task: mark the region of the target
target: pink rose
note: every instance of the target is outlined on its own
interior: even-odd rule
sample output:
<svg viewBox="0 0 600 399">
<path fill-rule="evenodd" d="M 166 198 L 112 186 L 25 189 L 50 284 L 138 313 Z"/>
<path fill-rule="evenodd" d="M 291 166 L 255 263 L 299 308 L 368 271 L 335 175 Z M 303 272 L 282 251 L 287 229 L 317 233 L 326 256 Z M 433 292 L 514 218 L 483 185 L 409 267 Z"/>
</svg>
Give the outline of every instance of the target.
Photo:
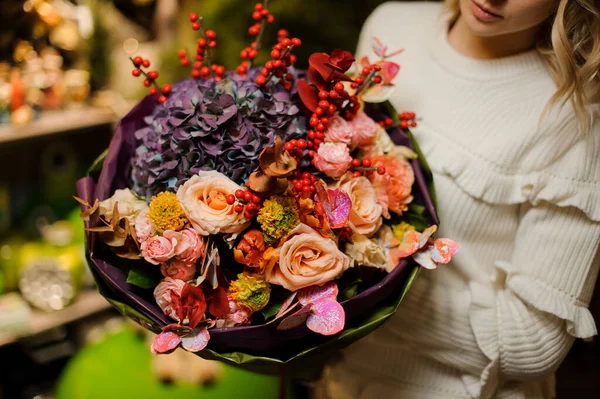
<svg viewBox="0 0 600 399">
<path fill-rule="evenodd" d="M 367 178 L 363 176 L 355 177 L 348 173 L 338 184 L 340 188 L 348 193 L 351 199 L 353 205 L 350 211 L 349 221 L 348 225 L 356 232 L 363 235 L 370 236 L 378 230 L 382 223 L 382 216 L 383 208 L 378 200 L 376 190 Z"/>
<path fill-rule="evenodd" d="M 338 115 L 335 115 L 331 120 L 326 132 L 325 139 L 326 142 L 343 143 L 347 145 L 351 144 L 353 133 L 353 129 L 351 125 L 344 119 Z"/>
<path fill-rule="evenodd" d="M 282 286 L 286 289 L 292 291 L 314 285 L 322 285 L 341 275 L 350 266 L 350 259 L 338 249 L 337 245 L 332 239 L 327 239 L 310 227 L 301 223 L 291 232 L 287 240 L 277 249 L 278 261 L 270 261 L 265 268 L 265 276 L 268 282 Z"/>
<path fill-rule="evenodd" d="M 372 174 L 370 178 L 372 183 L 376 190 L 378 198 L 384 209 L 384 216 L 389 217 L 388 210 L 396 213 L 400 215 L 408 209 L 408 205 L 413 199 L 411 192 L 415 179 L 413 170 L 409 162 L 392 154 L 374 157 L 372 160 L 372 166 L 384 166 L 386 171 L 385 175 Z"/>
<path fill-rule="evenodd" d="M 148 213 L 148 208 L 147 208 L 140 212 L 135 221 L 135 231 L 138 241 L 138 242 L 142 243 L 147 240 L 150 236 L 154 235 L 156 231 L 147 215 Z"/>
<path fill-rule="evenodd" d="M 187 228 L 174 234 L 180 245 L 176 249 L 176 257 L 177 259 L 187 263 L 194 263 L 203 255 L 204 249 L 204 242 L 195 230 Z"/>
<path fill-rule="evenodd" d="M 166 277 L 158 284 L 154 291 L 154 297 L 156 302 L 163 312 L 166 315 L 178 321 L 179 320 L 175 311 L 172 306 L 172 301 L 171 296 L 174 295 L 181 296 L 181 292 L 184 286 L 184 281 Z"/>
<path fill-rule="evenodd" d="M 365 146 L 372 144 L 376 136 L 379 125 L 375 121 L 369 117 L 363 112 L 359 112 L 350 122 L 353 129 L 352 143 L 352 147 Z"/>
<path fill-rule="evenodd" d="M 238 307 L 237 302 L 228 295 L 229 307 L 229 313 L 226 317 L 227 322 L 233 326 L 247 324 L 249 320 L 251 313 L 246 309 Z"/>
<path fill-rule="evenodd" d="M 181 186 L 177 192 L 177 196 L 185 212 L 195 231 L 204 236 L 222 233 L 239 234 L 249 226 L 250 222 L 242 213 L 234 212 L 235 205 L 227 203 L 226 199 L 228 195 L 236 193 L 241 187 L 224 175 L 216 171 L 200 171 Z"/>
<path fill-rule="evenodd" d="M 160 269 L 163 276 L 185 281 L 192 280 L 195 276 L 197 269 L 195 262 L 186 262 L 174 259 L 166 263 L 162 264 Z"/>
<path fill-rule="evenodd" d="M 149 238 L 141 244 L 140 248 L 144 259 L 150 263 L 157 265 L 165 262 L 175 256 L 175 249 L 177 242 L 162 236 L 154 236 Z"/>
<path fill-rule="evenodd" d="M 330 177 L 335 178 L 341 177 L 348 169 L 352 161 L 352 157 L 350 155 L 348 147 L 342 143 L 336 143 L 326 142 L 321 144 L 313 159 L 315 167 Z"/>
</svg>

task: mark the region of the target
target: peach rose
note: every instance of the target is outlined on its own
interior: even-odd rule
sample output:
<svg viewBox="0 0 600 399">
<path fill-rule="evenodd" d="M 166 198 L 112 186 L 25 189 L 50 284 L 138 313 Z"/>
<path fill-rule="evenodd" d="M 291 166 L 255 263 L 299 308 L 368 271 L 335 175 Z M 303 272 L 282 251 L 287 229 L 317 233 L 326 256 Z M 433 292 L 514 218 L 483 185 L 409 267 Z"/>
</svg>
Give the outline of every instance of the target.
<svg viewBox="0 0 600 399">
<path fill-rule="evenodd" d="M 147 240 L 148 238 L 156 233 L 156 231 L 147 215 L 148 213 L 148 207 L 139 213 L 135 220 L 135 230 L 138 241 L 141 243 Z"/>
<path fill-rule="evenodd" d="M 299 224 L 290 234 L 287 240 L 276 250 L 278 255 L 278 262 L 268 262 L 264 275 L 269 283 L 280 285 L 291 291 L 314 285 L 321 285 L 341 275 L 350 266 L 350 259 L 340 251 L 333 240 L 323 238 L 318 232 L 304 224 Z"/>
<path fill-rule="evenodd" d="M 196 264 L 193 262 L 187 262 L 176 259 L 174 259 L 166 263 L 162 264 L 160 269 L 163 276 L 168 277 L 175 279 L 186 281 L 190 280 L 194 278 L 197 270 Z"/>
<path fill-rule="evenodd" d="M 227 203 L 226 199 L 227 195 L 232 194 L 241 187 L 222 174 L 216 171 L 201 171 L 178 188 L 177 195 L 187 217 L 196 231 L 201 235 L 207 235 L 223 233 L 237 235 L 249 226 L 250 221 L 244 217 L 244 213 L 235 213 L 234 206 Z"/>
<path fill-rule="evenodd" d="M 156 302 L 163 312 L 166 315 L 178 321 L 179 320 L 175 311 L 172 306 L 171 294 L 181 296 L 181 292 L 185 284 L 184 281 L 166 277 L 157 285 L 154 291 L 154 297 Z"/>
<path fill-rule="evenodd" d="M 187 228 L 179 232 L 179 240 L 185 244 L 186 248 L 180 248 L 176 250 L 176 258 L 181 261 L 188 263 L 195 263 L 203 254 L 205 249 L 204 245 L 204 241 L 200 238 L 198 234 L 194 229 Z"/>
<path fill-rule="evenodd" d="M 153 236 L 142 243 L 140 247 L 142 255 L 147 262 L 157 265 L 167 261 L 175 256 L 175 249 L 177 245 L 177 241 L 161 236 Z"/>
<path fill-rule="evenodd" d="M 342 143 L 350 146 L 352 140 L 353 134 L 353 129 L 351 125 L 344 119 L 338 115 L 331 118 L 330 124 L 326 131 L 325 138 L 326 142 Z"/>
<path fill-rule="evenodd" d="M 379 203 L 384 207 L 384 216 L 389 217 L 388 210 L 396 213 L 400 215 L 408 209 L 408 204 L 414 199 L 411 195 L 412 186 L 415 180 L 413 170 L 409 162 L 392 154 L 380 156 L 372 158 L 372 166 L 384 166 L 386 171 L 385 175 L 372 174 L 370 179 L 378 194 Z"/>
<path fill-rule="evenodd" d="M 379 125 L 375 121 L 369 117 L 363 112 L 360 112 L 350 121 L 353 131 L 352 142 L 352 146 L 354 147 L 371 145 L 376 137 Z"/>
<path fill-rule="evenodd" d="M 350 211 L 349 221 L 348 225 L 357 233 L 365 235 L 369 237 L 377 231 L 382 223 L 382 215 L 383 209 L 377 198 L 376 190 L 367 178 L 363 176 L 357 177 L 348 174 L 337 184 L 340 188 L 348 193 L 352 201 L 353 206 Z"/>
<path fill-rule="evenodd" d="M 341 177 L 348 169 L 352 161 L 352 157 L 350 155 L 348 147 L 342 143 L 334 143 L 326 142 L 321 144 L 313 159 L 315 167 L 330 177 L 335 178 Z"/>
</svg>

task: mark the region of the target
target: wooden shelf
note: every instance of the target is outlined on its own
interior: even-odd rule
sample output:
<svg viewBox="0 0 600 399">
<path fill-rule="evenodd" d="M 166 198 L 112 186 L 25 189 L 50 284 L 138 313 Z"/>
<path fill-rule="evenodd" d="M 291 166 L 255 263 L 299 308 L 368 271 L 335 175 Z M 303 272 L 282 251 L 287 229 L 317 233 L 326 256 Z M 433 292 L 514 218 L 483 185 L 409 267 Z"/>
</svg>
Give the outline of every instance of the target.
<svg viewBox="0 0 600 399">
<path fill-rule="evenodd" d="M 44 112 L 39 119 L 33 121 L 29 124 L 22 126 L 4 126 L 0 127 L 0 144 L 4 143 L 17 141 L 82 129 L 108 124 L 116 123 L 118 120 L 117 116 L 110 110 L 89 107 L 83 108 Z"/>
<path fill-rule="evenodd" d="M 83 318 L 111 308 L 111 304 L 94 289 L 88 289 L 79 293 L 76 299 L 71 305 L 60 311 L 49 313 L 34 309 L 31 312 L 30 329 L 25 333 L 20 335 L 6 334 L 0 334 L 0 347 L 14 342 L 24 337 L 34 335 L 42 332 Z"/>
</svg>

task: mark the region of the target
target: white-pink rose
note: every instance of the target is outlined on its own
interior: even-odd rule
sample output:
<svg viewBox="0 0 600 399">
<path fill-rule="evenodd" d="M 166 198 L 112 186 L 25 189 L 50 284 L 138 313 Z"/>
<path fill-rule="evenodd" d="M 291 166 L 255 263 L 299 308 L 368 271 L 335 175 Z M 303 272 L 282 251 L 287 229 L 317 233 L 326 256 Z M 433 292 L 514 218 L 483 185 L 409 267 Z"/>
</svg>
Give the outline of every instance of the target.
<svg viewBox="0 0 600 399">
<path fill-rule="evenodd" d="M 187 228 L 181 231 L 181 239 L 188 242 L 188 248 L 177 255 L 177 259 L 189 263 L 194 263 L 203 255 L 205 248 L 203 240 L 194 229 Z"/>
<path fill-rule="evenodd" d="M 156 233 L 156 231 L 147 215 L 148 213 L 148 207 L 139 213 L 135 220 L 135 232 L 138 240 L 141 244 L 150 237 Z"/>
<path fill-rule="evenodd" d="M 177 240 L 171 240 L 162 236 L 154 236 L 149 238 L 141 244 L 140 248 L 144 259 L 150 263 L 157 265 L 167 261 L 175 256 L 175 249 L 177 245 Z"/>
<path fill-rule="evenodd" d="M 352 201 L 353 205 L 350 212 L 349 221 L 349 226 L 356 232 L 370 237 L 378 230 L 382 223 L 382 215 L 383 209 L 378 200 L 376 191 L 370 181 L 365 176 L 355 177 L 348 173 L 338 184 L 340 188 L 348 193 Z"/>
<path fill-rule="evenodd" d="M 348 169 L 352 161 L 352 157 L 350 155 L 348 147 L 342 143 L 336 143 L 326 142 L 321 144 L 313 159 L 316 168 L 330 177 L 335 178 L 341 177 Z"/>
<path fill-rule="evenodd" d="M 353 130 L 352 145 L 355 149 L 355 147 L 371 145 L 373 143 L 376 136 L 379 125 L 372 119 L 363 112 L 359 112 L 350 122 Z"/>
<path fill-rule="evenodd" d="M 194 278 L 197 270 L 196 264 L 193 262 L 185 262 L 177 259 L 173 259 L 166 263 L 162 264 L 160 269 L 163 276 L 168 277 L 175 279 L 187 281 Z"/>
<path fill-rule="evenodd" d="M 183 288 L 185 284 L 184 281 L 166 277 L 157 285 L 154 291 L 154 297 L 158 305 L 164 314 L 178 321 L 179 320 L 175 311 L 172 306 L 172 295 L 180 296 Z"/>
<path fill-rule="evenodd" d="M 321 285 L 341 275 L 350 266 L 350 259 L 338 249 L 337 245 L 333 240 L 325 238 L 312 228 L 304 224 L 299 224 L 290 234 L 287 240 L 276 251 L 279 257 L 273 257 L 272 261 L 268 263 L 265 269 L 265 276 L 268 282 L 282 286 L 286 289 L 292 291 L 314 285 Z M 274 261 L 278 258 L 278 262 Z"/>
<path fill-rule="evenodd" d="M 338 115 L 331 118 L 330 124 L 326 131 L 325 138 L 326 142 L 342 143 L 348 145 L 352 143 L 353 130 L 352 126 L 344 119 Z"/>
<path fill-rule="evenodd" d="M 235 212 L 233 205 L 227 203 L 226 197 L 242 188 L 221 173 L 214 171 L 201 171 L 179 187 L 177 196 L 189 221 L 198 233 L 204 236 L 221 233 L 238 234 L 247 228 L 251 222 L 241 213 Z"/>
</svg>

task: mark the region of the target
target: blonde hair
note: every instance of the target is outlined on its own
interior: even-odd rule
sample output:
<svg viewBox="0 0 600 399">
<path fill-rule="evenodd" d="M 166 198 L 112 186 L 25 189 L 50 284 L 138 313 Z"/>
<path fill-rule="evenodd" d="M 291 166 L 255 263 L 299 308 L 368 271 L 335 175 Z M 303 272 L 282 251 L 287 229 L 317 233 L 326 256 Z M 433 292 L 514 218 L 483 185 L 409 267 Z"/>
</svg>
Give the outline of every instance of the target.
<svg viewBox="0 0 600 399">
<path fill-rule="evenodd" d="M 559 0 L 558 7 L 553 17 L 548 23 L 548 27 L 537 44 L 537 49 L 544 58 L 557 87 L 555 94 L 549 100 L 546 111 L 555 106 L 563 107 L 567 102 L 571 103 L 580 126 L 584 133 L 589 131 L 592 121 L 592 114 L 589 105 L 600 101 L 600 11 L 596 0 Z M 450 24 L 454 24 L 460 15 L 459 0 L 446 0 L 446 5 L 450 15 Z"/>
</svg>

